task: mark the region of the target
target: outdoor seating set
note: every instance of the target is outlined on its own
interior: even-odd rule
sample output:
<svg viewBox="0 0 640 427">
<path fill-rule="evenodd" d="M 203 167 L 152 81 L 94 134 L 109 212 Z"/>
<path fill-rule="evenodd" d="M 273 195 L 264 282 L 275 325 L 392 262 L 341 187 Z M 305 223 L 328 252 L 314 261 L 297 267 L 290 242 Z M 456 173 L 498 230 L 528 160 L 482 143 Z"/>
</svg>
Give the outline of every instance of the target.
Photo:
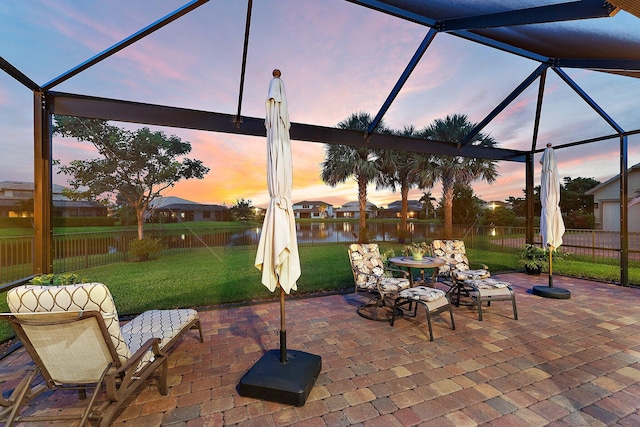
<svg viewBox="0 0 640 427">
<path fill-rule="evenodd" d="M 121 326 L 111 293 L 101 282 L 59 286 L 42 286 L 32 285 L 20 286 L 9 291 L 6 298 L 11 313 L 0 313 L 1 317 L 9 321 L 36 365 L 26 372 L 24 378 L 9 397 L 0 402 L 4 408 L 0 414 L 8 427 L 17 422 L 79 420 L 82 426 L 88 421 L 99 421 L 102 426 L 109 425 L 127 398 L 152 376 L 157 377 L 158 390 L 163 395 L 167 395 L 168 354 L 174 344 L 189 330 L 198 329 L 200 342 L 203 338 L 198 312 L 192 309 L 152 310 L 143 313 Z M 69 389 L 78 390 L 80 398 L 88 401 L 82 414 L 53 414 L 21 415 L 21 410 L 33 397 L 48 389 Z M 103 389 L 107 399 L 96 399 Z M 92 392 L 87 400 L 87 390 Z"/>
<path fill-rule="evenodd" d="M 486 303 L 487 308 L 494 301 L 511 301 L 514 319 L 518 319 L 515 295 L 510 284 L 490 277 L 490 273 L 487 266 L 482 264 L 472 269 L 467 257 L 464 242 L 460 240 L 434 240 L 431 244 L 431 257 L 411 261 L 410 257 L 392 258 L 385 263 L 380 254 L 378 244 L 350 244 L 348 251 L 355 283 L 355 292 L 366 292 L 372 295 L 370 301 L 357 309 L 358 314 L 370 320 L 387 321 L 393 326 L 397 316 L 417 317 L 417 305 L 422 305 L 426 311 L 426 319 L 430 340 L 434 341 L 431 320 L 433 315 L 449 311 L 451 328 L 455 330 L 452 304 L 456 306 L 473 304 L 477 309 L 479 322 L 483 320 L 482 306 Z M 423 275 L 417 287 L 410 272 L 412 267 L 421 269 L 434 268 L 434 273 L 430 282 Z M 436 288 L 437 283 L 443 284 L 445 290 Z M 398 265 L 408 267 L 401 270 Z"/>
</svg>

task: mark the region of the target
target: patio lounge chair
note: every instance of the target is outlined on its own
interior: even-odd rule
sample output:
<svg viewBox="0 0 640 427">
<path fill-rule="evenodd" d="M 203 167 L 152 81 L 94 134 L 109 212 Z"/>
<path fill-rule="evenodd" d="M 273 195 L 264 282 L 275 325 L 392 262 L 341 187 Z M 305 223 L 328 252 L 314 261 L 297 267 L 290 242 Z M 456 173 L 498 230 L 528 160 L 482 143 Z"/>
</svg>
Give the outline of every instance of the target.
<svg viewBox="0 0 640 427">
<path fill-rule="evenodd" d="M 518 320 L 515 295 L 509 283 L 490 278 L 490 273 L 487 266 L 483 264 L 477 264 L 480 268 L 472 269 L 467 257 L 464 242 L 460 240 L 433 240 L 432 245 L 433 256 L 444 259 L 446 264 L 439 269 L 438 275 L 450 288 L 448 292 L 455 301 L 456 306 L 461 305 L 461 296 L 466 296 L 471 301 L 467 304 L 477 306 L 479 320 L 483 321 L 482 310 L 482 304 L 486 302 L 489 307 L 492 301 L 511 300 L 513 309 L 514 319 Z"/>
<path fill-rule="evenodd" d="M 33 360 L 47 387 L 51 389 L 78 389 L 82 400 L 88 389 L 93 391 L 82 414 L 19 414 L 25 401 L 16 401 L 15 405 L 19 408 L 6 422 L 7 427 L 15 422 L 80 420 L 80 426 L 89 420 L 100 420 L 100 425 L 108 426 L 125 401 L 151 376 L 159 373 L 158 384 L 159 393 L 167 395 L 168 351 L 189 329 L 199 329 L 201 343 L 203 339 L 197 311 L 190 309 L 160 310 L 147 311 L 120 327 L 118 316 L 111 294 L 105 285 L 98 283 L 88 283 L 76 285 L 56 286 L 21 286 L 8 291 L 7 300 L 11 313 L 0 314 L 9 321 Z M 106 398 L 97 399 L 104 387 Z"/>
<path fill-rule="evenodd" d="M 447 292 L 451 300 L 456 306 L 460 305 L 462 296 L 471 297 L 470 293 L 472 289 L 465 285 L 464 281 L 470 279 L 484 279 L 490 277 L 490 273 L 487 266 L 483 264 L 474 265 L 475 269 L 471 269 L 471 265 L 467 257 L 464 242 L 460 240 L 433 240 L 431 245 L 432 251 L 432 255 L 445 261 L 445 265 L 438 268 L 437 277 L 439 281 L 449 288 Z"/>
<path fill-rule="evenodd" d="M 409 273 L 403 270 L 386 267 L 383 261 L 377 244 L 351 244 L 348 249 L 349 256 L 355 283 L 355 293 L 362 291 L 367 292 L 373 295 L 372 299 L 357 310 L 358 314 L 370 320 L 390 321 L 394 318 L 392 312 L 395 300 L 398 296 L 399 292 L 410 287 L 410 282 L 408 278 Z M 402 277 L 393 277 L 394 274 Z"/>
</svg>

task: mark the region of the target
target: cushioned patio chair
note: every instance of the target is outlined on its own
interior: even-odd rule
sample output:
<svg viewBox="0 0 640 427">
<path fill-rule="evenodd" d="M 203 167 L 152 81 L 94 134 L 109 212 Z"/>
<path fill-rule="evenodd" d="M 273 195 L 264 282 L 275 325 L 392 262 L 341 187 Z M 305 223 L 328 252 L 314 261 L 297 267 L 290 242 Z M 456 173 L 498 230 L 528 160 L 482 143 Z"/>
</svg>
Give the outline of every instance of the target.
<svg viewBox="0 0 640 427">
<path fill-rule="evenodd" d="M 486 303 L 489 307 L 492 301 L 500 301 L 511 300 L 513 309 L 514 319 L 518 320 L 515 295 L 510 283 L 500 281 L 490 278 L 490 273 L 487 266 L 483 264 L 473 265 L 480 268 L 472 269 L 467 257 L 464 242 L 460 240 L 433 240 L 432 245 L 433 256 L 444 259 L 446 264 L 438 270 L 438 275 L 444 283 L 450 286 L 449 292 L 457 307 L 461 304 L 461 296 L 466 296 L 469 300 L 468 304 L 477 306 L 479 320 L 483 321 L 482 310 L 482 304 Z"/>
<path fill-rule="evenodd" d="M 471 298 L 471 292 L 473 289 L 465 284 L 465 280 L 472 280 L 485 279 L 490 277 L 490 273 L 487 266 L 483 264 L 479 264 L 471 265 L 467 257 L 464 242 L 460 240 L 433 240 L 431 245 L 432 251 L 432 255 L 445 261 L 445 265 L 439 268 L 437 272 L 437 277 L 439 281 L 449 288 L 447 292 L 451 300 L 456 306 L 460 305 L 462 295 Z M 469 301 L 468 303 L 475 303 L 475 301 Z M 472 266 L 477 268 L 472 270 Z"/>
<path fill-rule="evenodd" d="M 162 396 L 167 394 L 168 351 L 189 329 L 198 329 L 201 343 L 203 339 L 198 313 L 193 309 L 153 310 L 145 312 L 121 327 L 112 296 L 105 285 L 98 283 L 59 286 L 21 286 L 8 291 L 7 300 L 11 313 L 1 313 L 2 317 L 8 319 L 26 349 L 32 358 L 47 387 L 51 389 L 70 389 L 79 390 L 81 399 L 86 399 L 86 390 L 93 390 L 82 414 L 45 413 L 20 415 L 24 401 L 17 401 L 18 412 L 7 420 L 7 427 L 15 422 L 80 420 L 80 425 L 84 425 L 88 420 L 99 421 L 102 426 L 109 425 L 125 401 L 152 376 L 158 376 L 157 385 Z M 104 389 L 106 398 L 96 399 Z"/>
<path fill-rule="evenodd" d="M 449 311 L 451 322 L 451 328 L 455 331 L 455 326 L 451 304 L 444 291 L 437 289 L 424 286 L 418 286 L 400 291 L 399 296 L 396 300 L 391 321 L 391 326 L 393 326 L 395 321 L 395 315 L 403 305 L 409 305 L 409 311 L 411 310 L 411 306 L 415 304 L 413 315 L 410 317 L 416 317 L 418 305 L 422 305 L 426 311 L 426 319 L 428 327 L 430 341 L 433 341 L 433 334 L 431 322 L 431 316 L 445 311 Z"/>
<path fill-rule="evenodd" d="M 390 268 L 384 264 L 377 244 L 350 244 L 348 252 L 354 279 L 356 293 L 363 291 L 373 295 L 371 300 L 357 310 L 358 314 L 368 319 L 383 321 L 391 321 L 393 317 L 392 312 L 395 300 L 398 296 L 399 292 L 410 287 L 410 282 L 408 278 L 409 273 L 403 270 Z M 402 277 L 394 277 L 396 275 Z"/>
</svg>

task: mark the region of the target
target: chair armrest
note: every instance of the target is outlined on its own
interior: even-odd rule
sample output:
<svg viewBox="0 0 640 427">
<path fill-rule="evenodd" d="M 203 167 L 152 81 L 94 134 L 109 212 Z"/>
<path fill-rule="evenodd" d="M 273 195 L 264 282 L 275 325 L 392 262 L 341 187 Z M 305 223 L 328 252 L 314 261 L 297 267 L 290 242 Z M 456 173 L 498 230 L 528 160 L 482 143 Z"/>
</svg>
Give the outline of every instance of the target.
<svg viewBox="0 0 640 427">
<path fill-rule="evenodd" d="M 399 268 L 389 267 L 385 267 L 384 270 L 385 272 L 396 273 L 401 273 L 404 278 L 408 278 L 409 276 L 409 272 L 405 270 Z"/>
<path fill-rule="evenodd" d="M 489 271 L 489 267 L 485 264 L 483 263 L 474 262 L 469 264 L 471 270 L 472 269 L 483 269 Z"/>
</svg>

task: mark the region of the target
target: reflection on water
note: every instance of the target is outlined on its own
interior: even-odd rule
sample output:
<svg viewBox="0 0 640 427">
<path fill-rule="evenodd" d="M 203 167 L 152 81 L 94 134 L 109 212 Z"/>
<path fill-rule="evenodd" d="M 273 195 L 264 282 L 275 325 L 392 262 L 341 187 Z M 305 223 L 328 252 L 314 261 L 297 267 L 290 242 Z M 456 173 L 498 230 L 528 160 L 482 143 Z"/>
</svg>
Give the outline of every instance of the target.
<svg viewBox="0 0 640 427">
<path fill-rule="evenodd" d="M 297 237 L 299 243 L 325 243 L 352 242 L 357 240 L 357 233 L 358 225 L 352 222 L 333 222 L 329 223 L 296 223 Z M 400 223 L 367 223 L 367 229 L 371 240 L 380 242 L 389 241 L 397 241 L 400 228 Z M 441 231 L 441 225 L 437 224 L 427 224 L 410 222 L 407 225 L 406 241 L 431 239 Z"/>
<path fill-rule="evenodd" d="M 152 231 L 152 236 L 162 238 L 169 248 L 184 248 L 225 246 L 230 247 L 240 247 L 258 245 L 261 227 L 251 226 L 222 232 L 218 229 L 211 233 L 207 230 L 198 230 L 198 233 L 173 235 L 157 230 Z M 296 223 L 298 244 L 348 243 L 357 241 L 359 227 L 357 223 L 351 222 L 320 222 L 316 223 Z M 397 242 L 400 227 L 400 223 L 366 223 L 371 242 Z M 428 241 L 439 236 L 443 227 L 439 224 L 411 223 L 407 225 L 406 241 Z"/>
</svg>

